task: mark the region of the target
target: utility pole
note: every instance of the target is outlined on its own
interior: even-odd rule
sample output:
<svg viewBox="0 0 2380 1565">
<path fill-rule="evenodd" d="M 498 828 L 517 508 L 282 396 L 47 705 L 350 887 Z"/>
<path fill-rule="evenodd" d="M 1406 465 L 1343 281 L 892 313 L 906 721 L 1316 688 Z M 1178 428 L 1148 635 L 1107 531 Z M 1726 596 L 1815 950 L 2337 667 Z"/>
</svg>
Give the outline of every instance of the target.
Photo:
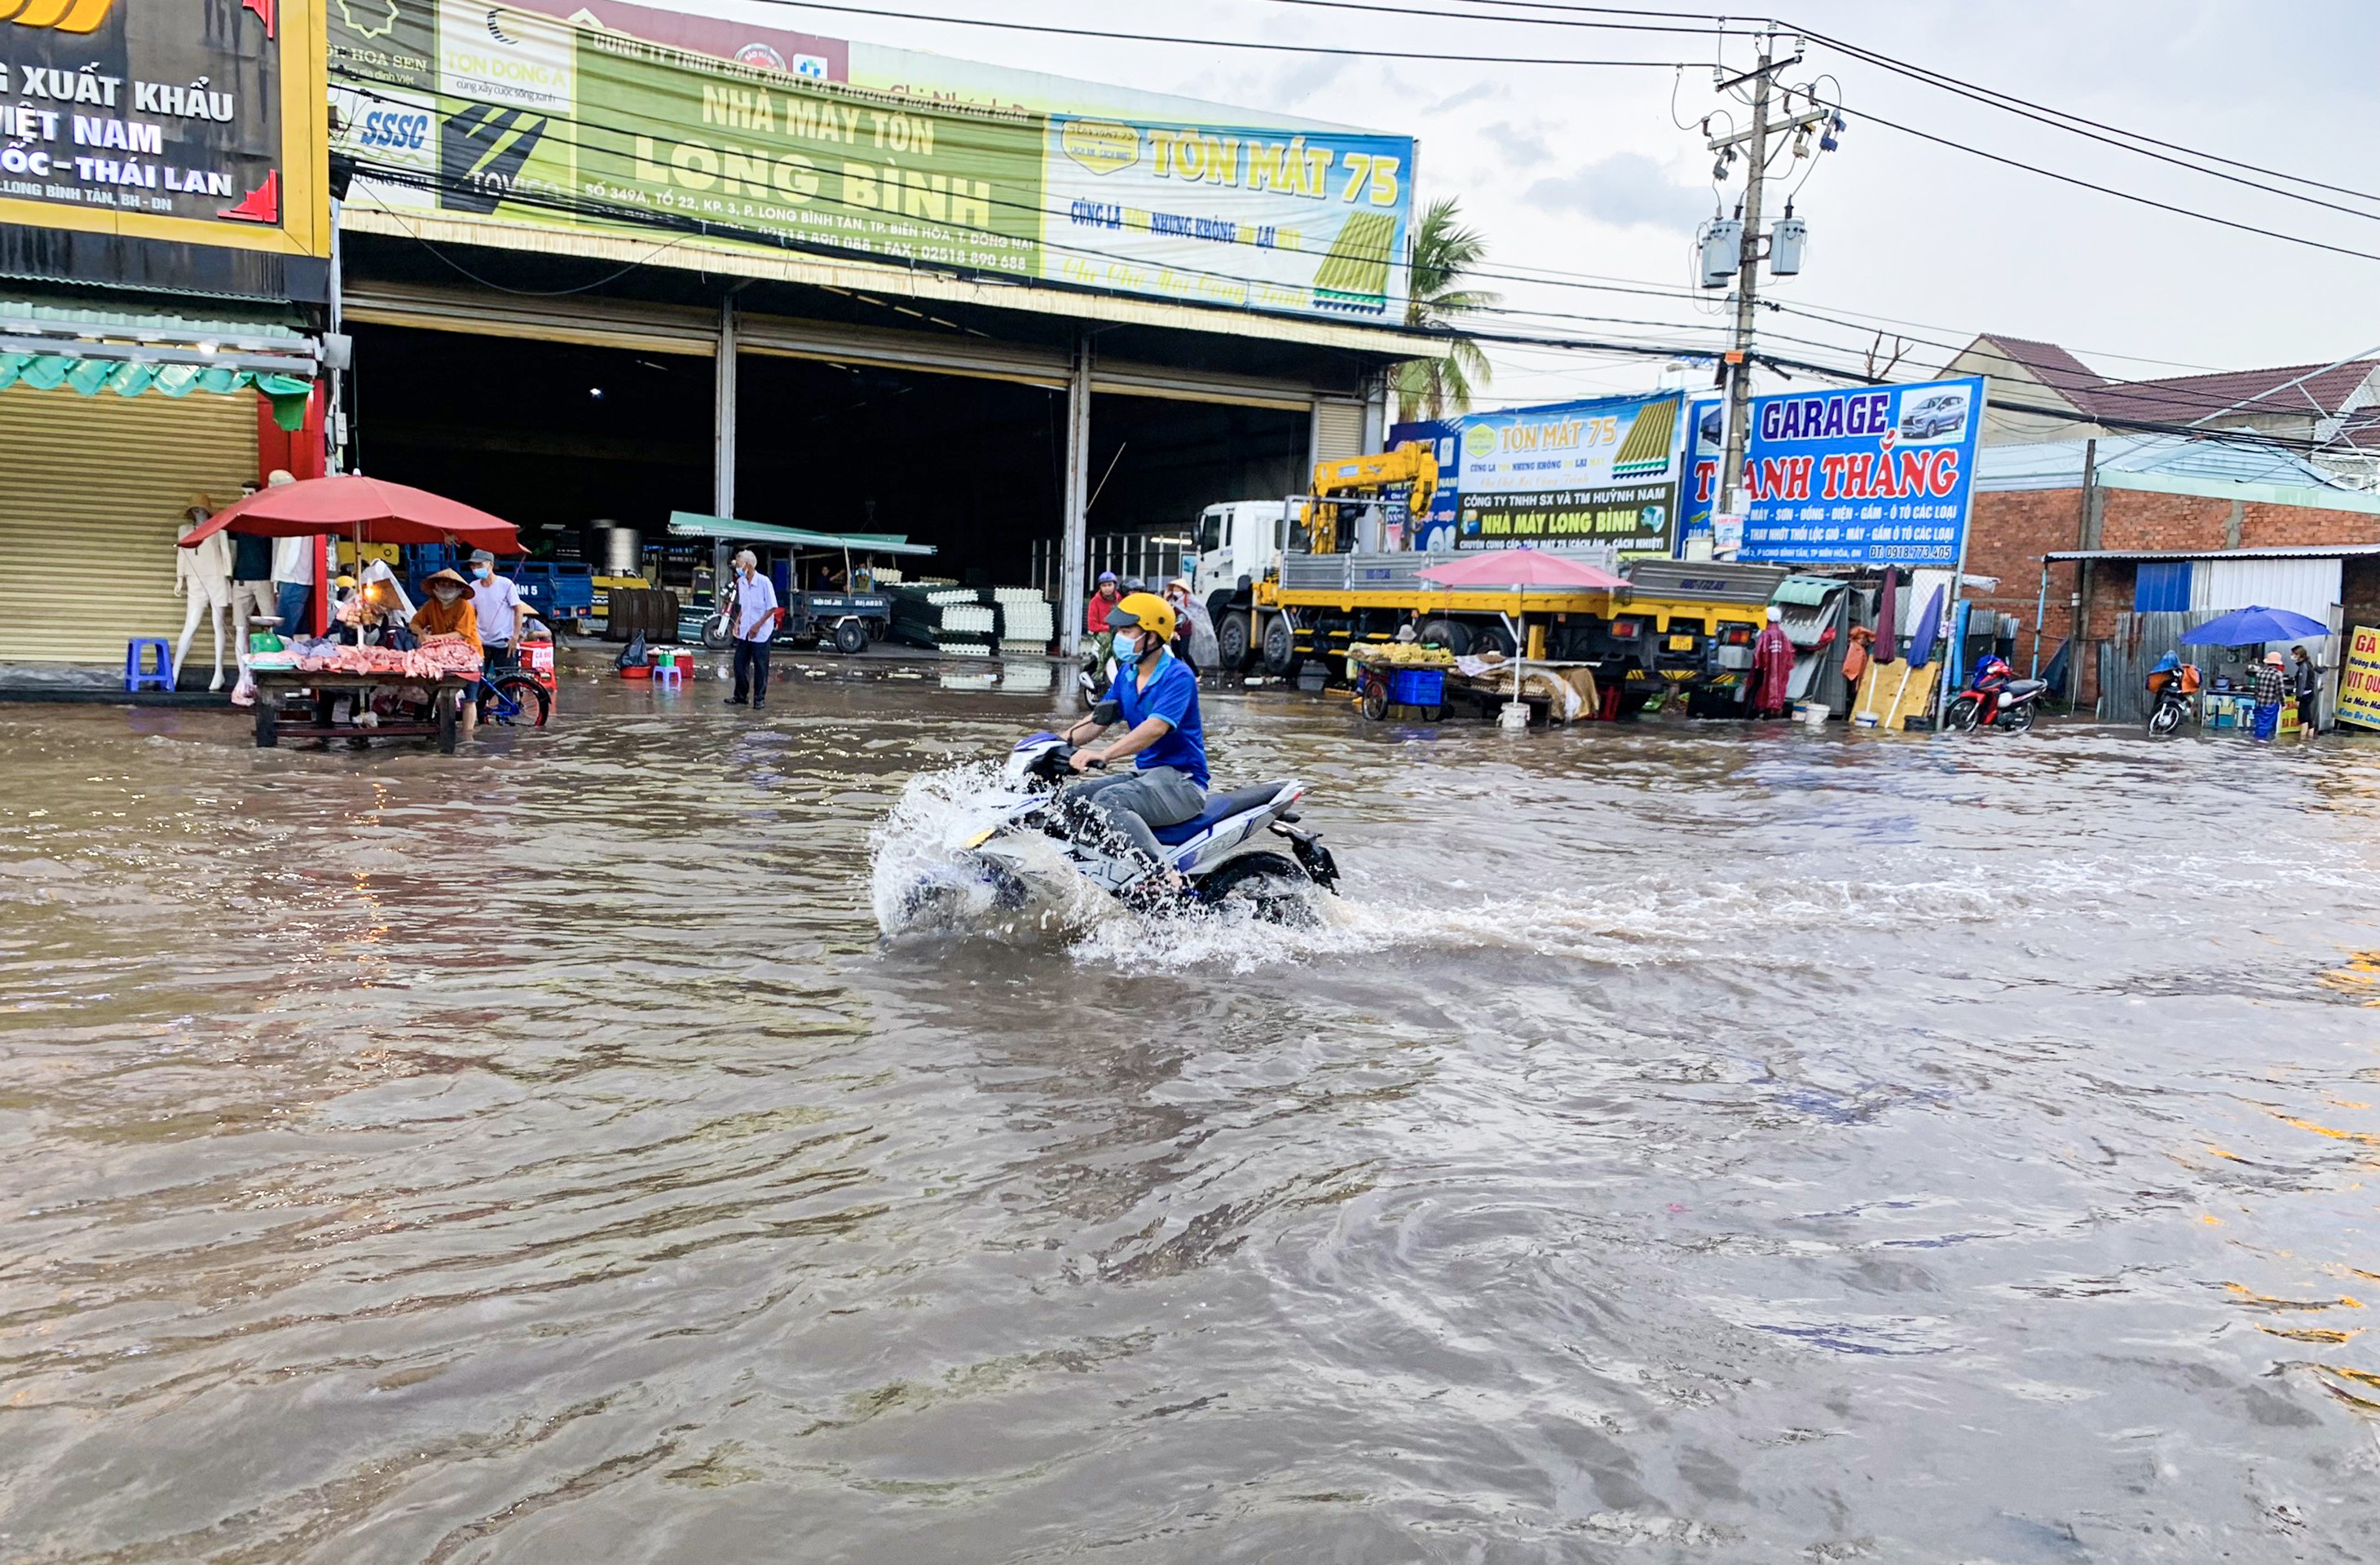
<svg viewBox="0 0 2380 1565">
<path fill-rule="evenodd" d="M 1747 442 L 1755 321 L 1760 263 L 1761 209 L 1768 146 L 1768 115 L 1773 62 L 1772 39 L 1763 39 L 1758 67 L 1751 73 L 1754 91 L 1750 151 L 1743 207 L 1743 239 L 1739 271 L 1728 406 L 1727 434 L 1721 467 L 1721 512 L 1738 516 L 1742 509 L 1742 472 Z"/>
<path fill-rule="evenodd" d="M 1833 130 L 1840 128 L 1840 110 L 1820 102 L 1814 87 L 1785 88 L 1782 118 L 1771 119 L 1775 75 L 1803 60 L 1798 39 L 1790 55 L 1779 58 L 1775 32 L 1762 38 L 1754 69 L 1717 82 L 1718 91 L 1727 92 L 1750 85 L 1752 122 L 1747 129 L 1708 139 L 1709 149 L 1720 155 L 1719 176 L 1741 146 L 1747 160 L 1746 184 L 1742 205 L 1733 338 L 1727 358 L 1729 372 L 1727 431 L 1723 451 L 1718 510 L 1730 515 L 1741 512 L 1742 465 L 1747 445 L 1754 344 L 1761 264 L 1774 256 L 1773 273 L 1787 276 L 1800 272 L 1802 224 L 1789 220 L 1779 231 L 1792 230 L 1791 246 L 1762 231 L 1763 207 L 1772 137 L 1793 135 L 1795 161 L 1809 155 L 1808 139 L 1814 127 L 1828 127 L 1819 142 L 1822 152 L 1834 150 Z M 1724 272 L 1706 272 L 1705 285 L 1723 285 Z M 1797 94 L 1810 105 L 1801 114 L 1792 112 Z M 1785 213 L 1792 219 L 1791 200 Z"/>
</svg>

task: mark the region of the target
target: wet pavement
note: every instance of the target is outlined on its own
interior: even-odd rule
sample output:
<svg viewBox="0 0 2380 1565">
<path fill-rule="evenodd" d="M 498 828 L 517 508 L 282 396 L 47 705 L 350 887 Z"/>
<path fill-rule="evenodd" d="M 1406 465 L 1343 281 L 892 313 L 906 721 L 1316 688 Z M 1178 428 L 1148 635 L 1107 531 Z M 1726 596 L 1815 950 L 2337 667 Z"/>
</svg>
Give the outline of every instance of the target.
<svg viewBox="0 0 2380 1565">
<path fill-rule="evenodd" d="M 0 706 L 0 1559 L 46 1562 L 746 1560 L 2354 1560 L 2380 1537 L 2380 744 L 2336 740 L 2301 753 L 2092 729 L 1925 739 L 1661 722 L 1543 734 L 1365 724 L 1339 703 L 1284 694 L 1208 698 L 1219 781 L 1300 775 L 1348 881 L 1318 929 L 1139 924 L 880 940 L 869 843 L 914 777 L 993 753 L 1054 712 L 1056 697 L 832 660 L 797 661 L 763 718 L 573 669 L 554 729 L 480 737 L 460 753 L 255 751 L 232 713 Z"/>
</svg>

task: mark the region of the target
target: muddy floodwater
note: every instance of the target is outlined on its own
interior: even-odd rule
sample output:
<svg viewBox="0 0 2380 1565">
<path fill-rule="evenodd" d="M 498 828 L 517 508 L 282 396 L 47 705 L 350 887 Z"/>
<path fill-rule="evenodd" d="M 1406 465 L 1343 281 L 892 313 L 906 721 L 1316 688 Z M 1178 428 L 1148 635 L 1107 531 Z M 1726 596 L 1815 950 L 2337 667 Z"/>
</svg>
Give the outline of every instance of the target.
<svg viewBox="0 0 2380 1565">
<path fill-rule="evenodd" d="M 2303 752 L 2085 728 L 1941 740 L 1662 722 L 1530 735 L 1365 723 L 1335 698 L 1208 696 L 1218 782 L 1295 775 L 1346 872 L 1343 897 L 1313 929 L 1134 921 L 881 940 L 870 841 L 917 777 L 995 754 L 1057 710 L 1053 695 L 829 659 L 795 663 L 763 717 L 573 669 L 554 728 L 428 751 L 255 751 L 230 713 L 0 706 L 0 1559 L 34 1562 L 862 1561 L 2365 1560 L 2380 1540 L 2380 745 L 2338 739 Z"/>
</svg>

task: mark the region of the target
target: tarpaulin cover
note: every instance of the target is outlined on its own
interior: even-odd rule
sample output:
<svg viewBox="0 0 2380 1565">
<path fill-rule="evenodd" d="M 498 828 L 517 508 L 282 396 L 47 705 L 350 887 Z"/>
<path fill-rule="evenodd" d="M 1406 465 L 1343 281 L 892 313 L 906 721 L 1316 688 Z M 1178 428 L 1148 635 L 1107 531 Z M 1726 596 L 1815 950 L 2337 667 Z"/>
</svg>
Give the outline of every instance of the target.
<svg viewBox="0 0 2380 1565">
<path fill-rule="evenodd" d="M 222 510 L 180 540 L 188 549 L 222 531 L 273 537 L 331 536 L 352 537 L 368 543 L 437 544 L 449 542 L 500 553 L 522 553 L 515 525 L 468 505 L 408 486 L 356 475 L 342 475 L 269 487 Z"/>
<path fill-rule="evenodd" d="M 265 395 L 272 403 L 276 425 L 288 431 L 302 429 L 312 382 L 302 377 L 225 367 L 145 363 L 58 354 L 0 353 L 0 391 L 18 383 L 38 391 L 64 385 L 88 397 L 109 392 L 126 398 L 152 391 L 176 398 L 199 391 L 225 395 L 248 386 Z"/>
</svg>

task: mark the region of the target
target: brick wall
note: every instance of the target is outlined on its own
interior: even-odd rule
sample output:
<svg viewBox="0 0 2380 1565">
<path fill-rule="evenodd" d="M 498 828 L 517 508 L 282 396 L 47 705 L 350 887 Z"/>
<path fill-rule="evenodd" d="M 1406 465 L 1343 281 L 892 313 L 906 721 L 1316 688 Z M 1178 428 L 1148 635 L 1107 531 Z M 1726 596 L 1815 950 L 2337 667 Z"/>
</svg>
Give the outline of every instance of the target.
<svg viewBox="0 0 2380 1565">
<path fill-rule="evenodd" d="M 1985 492 L 1977 496 L 1969 545 L 1969 572 L 1999 579 L 1996 590 L 1966 597 L 2019 621 L 2019 652 L 2029 653 L 2033 640 L 2045 553 L 2079 549 L 2200 551 L 2291 545 L 2380 542 L 2380 516 L 2353 512 L 2107 488 L 2097 490 L 2097 538 L 2086 541 L 2080 486 L 2062 490 Z M 2096 652 L 2094 644 L 2112 634 L 2115 614 L 2131 611 L 2135 573 L 2131 565 L 2099 563 L 2091 567 L 2090 601 L 2078 659 L 2083 701 L 2095 699 Z M 2044 658 L 2073 633 L 2077 567 L 2059 564 L 2050 568 L 2048 603 L 2042 637 Z M 2380 624 L 2380 562 L 2348 562 L 2343 590 L 2350 621 L 2362 612 L 2364 624 Z"/>
</svg>

